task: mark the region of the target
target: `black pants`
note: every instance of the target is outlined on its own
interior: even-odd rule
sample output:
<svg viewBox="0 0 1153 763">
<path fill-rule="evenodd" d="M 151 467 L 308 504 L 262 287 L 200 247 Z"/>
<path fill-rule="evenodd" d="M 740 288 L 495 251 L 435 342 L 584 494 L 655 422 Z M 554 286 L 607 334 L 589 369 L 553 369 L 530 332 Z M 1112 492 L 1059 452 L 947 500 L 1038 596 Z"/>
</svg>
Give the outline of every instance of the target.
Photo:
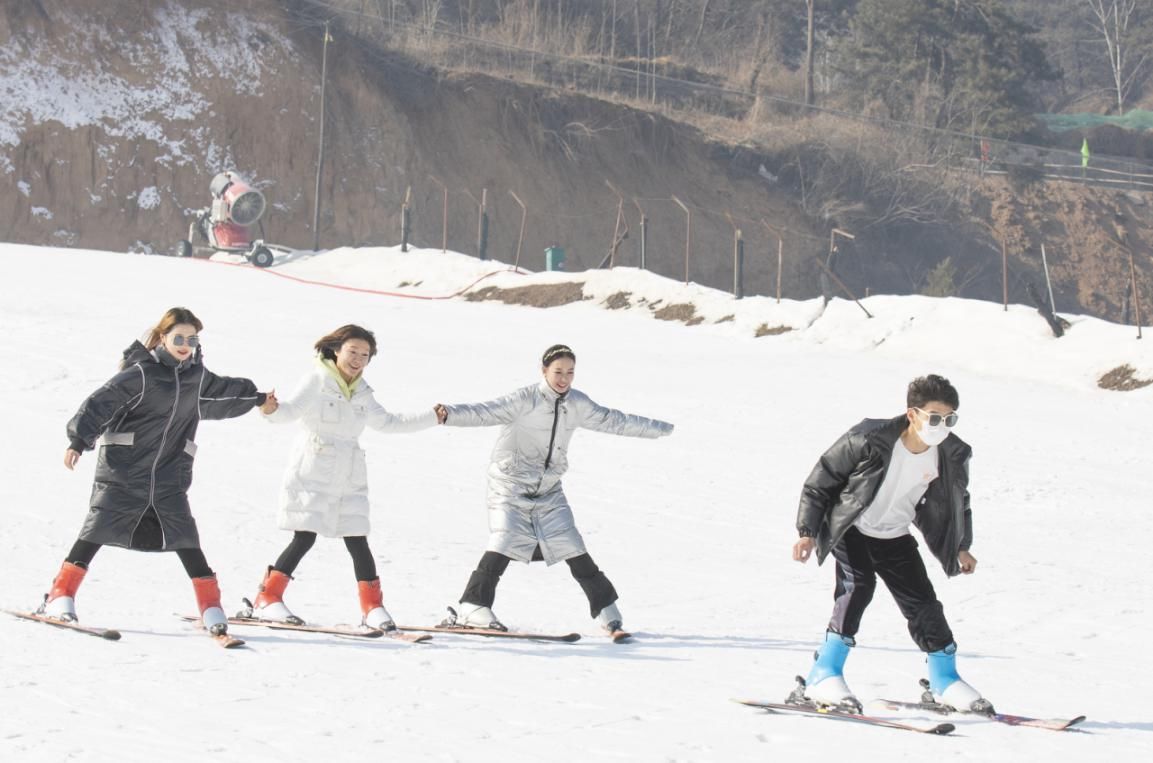
<svg viewBox="0 0 1153 763">
<path fill-rule="evenodd" d="M 201 549 L 179 549 L 175 552 L 178 556 L 190 578 L 209 577 L 214 575 Z M 102 546 L 98 544 L 83 540 L 77 540 L 66 558 L 67 561 L 77 566 L 87 569 L 91 561 Z"/>
<path fill-rule="evenodd" d="M 291 541 L 273 565 L 273 569 L 291 576 L 305 555 L 313 546 L 317 538 L 316 532 L 296 531 Z M 345 545 L 353 560 L 355 576 L 358 581 L 371 581 L 377 578 L 375 562 L 365 536 L 344 537 Z"/>
<path fill-rule="evenodd" d="M 862 617 L 873 597 L 878 575 L 889 590 L 907 621 L 910 635 L 921 650 L 928 652 L 937 651 L 953 643 L 953 636 L 929 578 L 915 538 L 908 535 L 893 539 L 869 538 L 852 526 L 832 550 L 836 563 L 836 581 L 833 610 L 828 629 L 843 636 L 854 637 L 858 631 Z"/>
<path fill-rule="evenodd" d="M 497 586 L 500 578 L 512 560 L 503 554 L 487 550 L 482 557 L 476 569 L 471 576 L 459 602 L 489 607 L 493 606 Z M 591 616 L 596 617 L 600 611 L 617 600 L 618 596 L 612 584 L 587 553 L 566 560 L 572 575 L 580 585 L 589 602 Z M 533 561 L 543 561 L 538 545 L 533 556 Z"/>
</svg>

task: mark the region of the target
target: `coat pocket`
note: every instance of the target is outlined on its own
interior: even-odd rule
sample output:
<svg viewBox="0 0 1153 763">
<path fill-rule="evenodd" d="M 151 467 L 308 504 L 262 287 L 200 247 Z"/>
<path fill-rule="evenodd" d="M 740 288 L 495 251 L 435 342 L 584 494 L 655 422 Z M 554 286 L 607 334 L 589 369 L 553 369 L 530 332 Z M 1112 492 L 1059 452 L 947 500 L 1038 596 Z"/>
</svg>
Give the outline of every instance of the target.
<svg viewBox="0 0 1153 763">
<path fill-rule="evenodd" d="M 180 486 L 183 491 L 187 491 L 191 486 L 193 475 L 193 463 L 197 448 L 196 443 L 191 440 L 186 440 L 185 444 L 182 450 L 182 454 L 177 457 L 179 482 Z"/>
<path fill-rule="evenodd" d="M 350 487 L 353 492 L 359 493 L 363 493 L 367 491 L 367 472 L 366 455 L 364 451 L 358 448 L 353 453 L 350 477 Z"/>
<path fill-rule="evenodd" d="M 110 472 L 114 473 L 121 469 L 131 466 L 134 461 L 134 432 L 106 432 L 95 442 L 98 448 L 97 467 L 97 474 L 108 477 Z"/>
<path fill-rule="evenodd" d="M 320 412 L 320 420 L 325 423 L 338 423 L 341 419 L 339 403 L 337 400 L 329 399 L 321 401 Z"/>
<path fill-rule="evenodd" d="M 328 484 L 334 482 L 337 463 L 337 455 L 334 448 L 318 443 L 313 443 L 304 450 L 299 467 L 298 475 L 301 481 Z"/>
</svg>

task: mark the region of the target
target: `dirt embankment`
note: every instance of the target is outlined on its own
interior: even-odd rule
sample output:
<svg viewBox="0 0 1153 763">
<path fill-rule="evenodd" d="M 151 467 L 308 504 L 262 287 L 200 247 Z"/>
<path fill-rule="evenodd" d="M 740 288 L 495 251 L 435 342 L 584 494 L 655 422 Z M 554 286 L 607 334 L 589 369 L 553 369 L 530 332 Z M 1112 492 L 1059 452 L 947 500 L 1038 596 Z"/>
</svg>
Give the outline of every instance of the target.
<svg viewBox="0 0 1153 763">
<path fill-rule="evenodd" d="M 413 245 L 438 247 L 477 253 L 480 203 L 488 214 L 487 256 L 543 270 L 546 246 L 563 246 L 568 270 L 598 267 L 618 238 L 615 264 L 638 266 L 641 211 L 646 216 L 648 269 L 723 288 L 732 283 L 732 217 L 754 227 L 762 215 L 789 216 L 789 193 L 767 187 L 752 153 L 710 142 L 699 131 L 663 117 L 575 94 L 476 75 L 444 75 L 410 60 L 369 49 L 338 32 L 329 47 L 324 169 L 320 187 L 320 246 L 399 244 L 402 204 L 410 201 Z M 0 7 L 0 75 L 39 84 L 14 94 L 0 132 L 0 238 L 11 241 L 167 252 L 187 231 L 188 211 L 209 205 L 208 184 L 215 173 L 232 167 L 257 182 L 271 205 L 264 221 L 268 241 L 311 248 L 320 107 L 320 37 L 314 26 L 299 23 L 281 3 L 255 1 L 226 11 L 214 0 L 169 0 L 144 4 L 128 0 L 39 0 Z M 775 278 L 776 262 L 749 255 L 745 278 L 763 290 Z M 787 262 L 785 280 L 794 296 L 810 296 L 816 286 L 806 269 Z M 675 194 L 692 212 L 692 256 L 686 266 L 686 213 L 670 199 Z M 49 106 L 51 99 L 76 101 L 71 110 Z M 821 236 L 796 220 L 793 228 Z M 16 139 L 4 144 L 5 126 Z M 522 201 L 527 210 L 522 238 Z"/>
<path fill-rule="evenodd" d="M 1014 263 L 1017 279 L 1031 279 L 1042 292 L 1045 286 L 1041 246 L 1049 266 L 1057 311 L 1084 312 L 1116 321 L 1125 320 L 1127 307 L 1130 322 L 1134 321 L 1139 306 L 1145 322 L 1153 305 L 1153 258 L 1149 243 L 1153 240 L 1153 195 L 1088 187 L 1073 183 L 1050 182 L 1015 191 L 1005 182 L 988 186 L 988 215 L 997 238 L 1003 240 Z M 1135 274 L 1140 305 L 1132 300 L 1131 281 Z"/>
</svg>

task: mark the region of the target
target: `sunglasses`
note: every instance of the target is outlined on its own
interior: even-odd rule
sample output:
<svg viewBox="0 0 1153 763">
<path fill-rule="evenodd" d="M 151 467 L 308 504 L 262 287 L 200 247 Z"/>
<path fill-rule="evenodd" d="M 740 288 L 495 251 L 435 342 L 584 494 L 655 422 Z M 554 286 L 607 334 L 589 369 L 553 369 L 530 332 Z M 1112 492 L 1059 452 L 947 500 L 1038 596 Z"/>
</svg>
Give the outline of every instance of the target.
<svg viewBox="0 0 1153 763">
<path fill-rule="evenodd" d="M 171 337 L 172 344 L 179 347 L 187 344 L 188 347 L 195 348 L 199 346 L 200 342 L 199 337 L 196 335 L 186 337 L 177 334 Z"/>
<path fill-rule="evenodd" d="M 929 412 L 919 408 L 914 409 L 927 415 L 928 419 L 928 425 L 931 427 L 937 427 L 943 422 L 947 428 L 951 428 L 955 426 L 959 418 L 956 412 L 944 414 Z"/>
</svg>

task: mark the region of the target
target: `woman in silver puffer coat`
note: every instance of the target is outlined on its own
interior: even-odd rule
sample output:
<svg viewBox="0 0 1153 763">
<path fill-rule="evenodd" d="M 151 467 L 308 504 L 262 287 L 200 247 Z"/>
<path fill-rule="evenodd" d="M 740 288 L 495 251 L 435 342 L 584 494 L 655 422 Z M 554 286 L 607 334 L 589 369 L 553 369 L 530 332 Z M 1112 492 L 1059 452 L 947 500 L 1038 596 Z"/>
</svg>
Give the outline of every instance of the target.
<svg viewBox="0 0 1153 763">
<path fill-rule="evenodd" d="M 621 614 L 615 603 L 618 597 L 612 584 L 588 554 L 560 481 L 568 466 L 568 445 L 578 428 L 625 436 L 655 438 L 673 433 L 673 424 L 602 407 L 571 386 L 575 371 L 575 353 L 565 345 L 553 345 L 542 355 L 542 382 L 524 387 L 496 400 L 478 404 L 438 406 L 438 415 L 448 427 L 503 426 L 493 450 L 489 471 L 487 500 L 491 533 L 489 543 L 460 600 L 460 612 L 453 611 L 448 624 L 506 630 L 491 610 L 500 576 L 511 561 L 544 561 L 550 565 L 564 560 L 589 599 L 590 613 L 609 633 L 622 632 Z"/>
</svg>

